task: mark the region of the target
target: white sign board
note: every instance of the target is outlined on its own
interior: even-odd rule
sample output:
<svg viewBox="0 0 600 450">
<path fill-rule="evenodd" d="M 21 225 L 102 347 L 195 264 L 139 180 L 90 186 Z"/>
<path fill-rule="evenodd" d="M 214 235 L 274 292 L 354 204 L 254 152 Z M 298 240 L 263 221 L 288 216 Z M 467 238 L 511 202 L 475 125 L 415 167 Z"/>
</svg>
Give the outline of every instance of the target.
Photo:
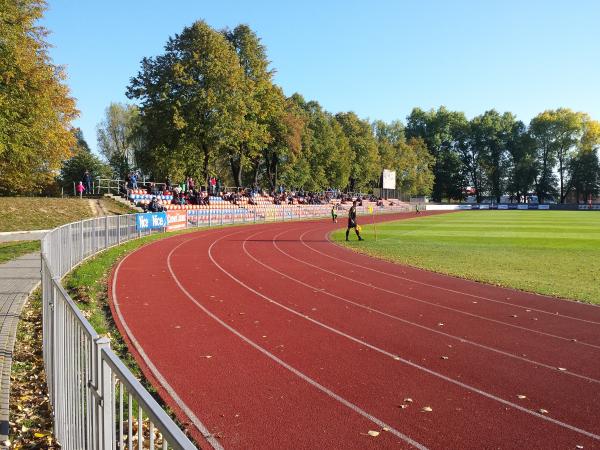
<svg viewBox="0 0 600 450">
<path fill-rule="evenodd" d="M 392 190 L 396 188 L 396 173 L 397 172 L 385 169 L 383 171 L 383 184 L 382 182 L 383 189 L 392 189 Z"/>
</svg>

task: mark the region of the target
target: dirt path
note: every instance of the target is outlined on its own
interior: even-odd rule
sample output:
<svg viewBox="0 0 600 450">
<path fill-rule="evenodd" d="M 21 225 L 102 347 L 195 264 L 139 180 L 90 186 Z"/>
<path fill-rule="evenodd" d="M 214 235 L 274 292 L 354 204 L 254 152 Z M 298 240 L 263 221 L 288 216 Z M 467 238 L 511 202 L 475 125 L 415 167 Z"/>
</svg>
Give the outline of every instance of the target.
<svg viewBox="0 0 600 450">
<path fill-rule="evenodd" d="M 101 199 L 89 199 L 88 201 L 91 209 L 95 217 L 96 216 L 104 216 L 109 215 L 104 206 L 100 200 Z"/>
</svg>

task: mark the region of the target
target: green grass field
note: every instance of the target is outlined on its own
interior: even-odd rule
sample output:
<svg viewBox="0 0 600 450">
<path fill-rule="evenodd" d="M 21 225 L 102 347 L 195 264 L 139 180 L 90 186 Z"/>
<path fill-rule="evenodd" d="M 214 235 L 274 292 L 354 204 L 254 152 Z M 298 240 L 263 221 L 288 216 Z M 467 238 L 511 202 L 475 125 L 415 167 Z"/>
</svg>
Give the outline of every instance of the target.
<svg viewBox="0 0 600 450">
<path fill-rule="evenodd" d="M 377 242 L 366 217 L 361 220 L 365 242 L 344 242 L 344 230 L 337 231 L 331 236 L 334 240 L 355 250 L 396 262 L 456 276 L 553 296 L 600 304 L 600 213 L 573 211 L 467 211 L 457 213 L 420 217 L 377 225 Z"/>
<path fill-rule="evenodd" d="M 40 249 L 40 241 L 12 241 L 10 242 L 0 242 L 0 264 L 11 260 L 32 252 L 39 251 Z"/>
</svg>

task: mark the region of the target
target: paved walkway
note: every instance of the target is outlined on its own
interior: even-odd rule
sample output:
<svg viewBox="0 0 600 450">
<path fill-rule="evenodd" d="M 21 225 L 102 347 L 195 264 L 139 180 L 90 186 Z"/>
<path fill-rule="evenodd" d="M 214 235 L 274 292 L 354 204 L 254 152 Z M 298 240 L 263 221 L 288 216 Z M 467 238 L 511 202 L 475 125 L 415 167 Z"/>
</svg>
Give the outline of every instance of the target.
<svg viewBox="0 0 600 450">
<path fill-rule="evenodd" d="M 0 232 L 0 242 L 18 241 L 22 241 L 41 240 L 49 230 L 34 230 L 32 231 L 26 231 L 4 232 Z"/>
<path fill-rule="evenodd" d="M 10 379 L 13 351 L 19 318 L 24 304 L 32 290 L 40 283 L 40 253 L 32 253 L 15 259 L 0 265 L 0 442 L 6 440 L 9 430 L 9 407 Z"/>
</svg>

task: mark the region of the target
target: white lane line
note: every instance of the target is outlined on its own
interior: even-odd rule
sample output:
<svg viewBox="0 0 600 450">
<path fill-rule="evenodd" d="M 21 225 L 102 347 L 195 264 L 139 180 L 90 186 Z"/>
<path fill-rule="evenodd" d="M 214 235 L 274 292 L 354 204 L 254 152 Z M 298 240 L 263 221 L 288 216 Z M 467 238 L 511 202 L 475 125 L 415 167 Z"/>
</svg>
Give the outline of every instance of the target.
<svg viewBox="0 0 600 450">
<path fill-rule="evenodd" d="M 252 288 L 230 273 L 217 263 L 212 254 L 212 248 L 220 241 L 225 238 L 237 233 L 232 233 L 221 237 L 216 240 L 209 246 L 208 255 L 212 262 L 226 275 L 237 283 L 256 295 L 264 299 L 268 302 L 336 334 L 394 359 L 412 367 L 465 389 L 483 396 L 543 420 L 591 438 L 600 441 L 600 436 L 590 432 L 533 411 L 472 386 L 466 384 L 405 359 L 352 336 L 299 312 L 280 303 Z M 224 322 L 223 326 L 228 326 Z"/>
<path fill-rule="evenodd" d="M 262 230 L 247 237 L 243 242 L 242 247 L 246 255 L 257 263 L 270 270 L 292 281 L 308 288 L 314 291 L 319 290 L 318 294 L 323 294 L 355 306 L 381 315 L 388 318 L 437 334 L 447 337 L 451 339 L 493 352 L 528 363 L 546 368 L 561 374 L 566 374 L 592 382 L 600 384 L 600 380 L 596 379 L 570 371 L 562 371 L 558 372 L 557 366 L 553 366 L 533 360 L 515 355 L 508 352 L 491 347 L 463 338 L 452 335 L 402 318 L 348 299 L 322 289 L 299 280 L 276 269 L 264 263 L 250 253 L 246 247 L 246 242 L 251 242 L 251 238 L 261 233 L 266 232 L 266 230 Z M 296 230 L 296 227 L 292 230 L 287 230 L 273 236 L 273 241 L 286 232 Z M 292 259 L 296 258 L 283 251 L 278 248 L 280 252 Z"/>
<path fill-rule="evenodd" d="M 568 338 L 516 325 L 490 318 L 471 313 L 450 307 L 417 298 L 409 295 L 379 287 L 372 284 L 362 282 L 353 278 L 342 275 L 336 272 L 330 271 L 321 267 L 308 262 L 304 260 L 297 259 L 299 262 L 322 271 L 364 286 L 402 297 L 410 300 L 440 308 L 483 320 L 526 331 L 554 338 L 571 342 L 574 344 L 578 344 L 588 346 L 593 348 L 600 349 L 600 346 L 584 342 L 579 340 L 575 341 L 571 338 Z M 301 238 L 308 232 L 304 232 L 300 237 Z M 279 249 L 276 243 L 274 243 L 275 247 Z"/>
<path fill-rule="evenodd" d="M 223 450 L 224 448 L 216 438 L 210 433 L 208 429 L 181 398 L 176 392 L 159 370 L 152 362 L 143 348 L 132 332 L 121 312 L 117 294 L 117 281 L 121 265 L 132 255 L 138 251 L 129 254 L 119 262 L 115 271 L 113 279 L 112 288 L 113 304 L 118 317 L 128 337 L 152 373 L 153 375 L 167 392 L 177 405 L 186 415 L 214 450 Z"/>
<path fill-rule="evenodd" d="M 173 248 L 167 258 L 167 265 L 171 276 L 181 291 L 199 308 L 207 315 L 236 336 L 272 360 L 320 391 L 382 428 L 386 428 L 391 433 L 418 449 L 427 450 L 425 446 L 415 441 L 406 435 L 347 400 L 337 394 L 282 360 L 222 320 L 210 311 L 204 306 L 190 293 L 185 288 L 177 277 L 172 267 L 171 261 L 173 253 L 187 241 L 185 241 Z M 227 237 L 240 232 L 229 234 L 218 239 L 209 247 L 208 254 L 212 262 L 223 272 L 235 280 L 228 272 L 224 271 L 222 267 L 213 259 L 211 252 L 213 245 L 224 237 Z"/>
<path fill-rule="evenodd" d="M 429 287 L 486 301 L 505 305 L 517 308 L 526 309 L 555 317 L 563 318 L 598 325 L 600 325 L 600 322 L 596 321 L 579 318 L 567 315 L 535 308 L 533 307 L 520 305 L 466 292 L 440 286 L 421 281 L 411 278 L 383 271 L 335 257 L 327 253 L 322 252 L 306 244 L 301 240 L 304 245 L 315 252 L 335 260 L 368 270 L 416 284 Z M 549 301 L 560 300 L 564 302 L 569 300 L 556 298 L 556 299 L 544 296 L 539 297 Z M 584 303 L 574 302 L 569 302 L 572 304 L 583 305 L 594 308 L 598 308 L 598 306 Z M 330 238 L 331 232 L 327 232 L 324 237 L 328 241 L 333 244 Z M 471 280 L 463 280 L 466 281 L 473 283 Z"/>
</svg>

